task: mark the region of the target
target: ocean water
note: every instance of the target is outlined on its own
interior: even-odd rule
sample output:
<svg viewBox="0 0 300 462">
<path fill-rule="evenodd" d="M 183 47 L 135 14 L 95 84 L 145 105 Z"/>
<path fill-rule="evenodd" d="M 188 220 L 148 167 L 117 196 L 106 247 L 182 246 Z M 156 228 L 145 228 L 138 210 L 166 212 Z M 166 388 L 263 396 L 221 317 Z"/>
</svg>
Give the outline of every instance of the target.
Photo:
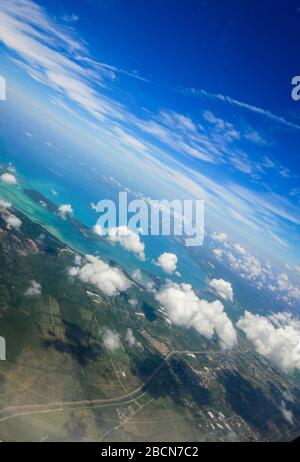
<svg viewBox="0 0 300 462">
<path fill-rule="evenodd" d="M 98 216 L 89 204 L 104 199 L 117 200 L 120 187 L 113 179 L 115 171 L 105 169 L 101 162 L 95 167 L 81 153 L 76 151 L 76 146 L 62 144 L 61 148 L 54 147 L 45 142 L 45 136 L 29 136 L 23 127 L 20 136 L 16 136 L 15 130 L 10 123 L 4 131 L 2 124 L 0 143 L 0 163 L 11 164 L 15 167 L 18 180 L 18 186 L 10 186 L 0 183 L 0 196 L 8 200 L 19 210 L 32 219 L 40 223 L 54 235 L 74 250 L 81 253 L 99 254 L 102 258 L 109 259 L 125 268 L 127 272 L 131 273 L 138 268 L 142 271 L 149 272 L 165 279 L 167 275 L 153 262 L 160 254 L 167 251 L 176 253 L 178 260 L 178 269 L 180 276 L 173 275 L 171 279 L 180 282 L 189 282 L 196 288 L 202 290 L 205 286 L 205 275 L 198 264 L 191 256 L 187 248 L 172 238 L 165 236 L 149 236 L 141 238 L 145 244 L 146 261 L 142 262 L 137 257 L 118 246 L 114 246 L 105 242 L 93 242 L 85 237 L 71 224 L 32 201 L 24 191 L 25 188 L 37 190 L 58 205 L 65 203 L 71 204 L 76 218 L 88 227 L 92 227 L 96 223 Z"/>
</svg>

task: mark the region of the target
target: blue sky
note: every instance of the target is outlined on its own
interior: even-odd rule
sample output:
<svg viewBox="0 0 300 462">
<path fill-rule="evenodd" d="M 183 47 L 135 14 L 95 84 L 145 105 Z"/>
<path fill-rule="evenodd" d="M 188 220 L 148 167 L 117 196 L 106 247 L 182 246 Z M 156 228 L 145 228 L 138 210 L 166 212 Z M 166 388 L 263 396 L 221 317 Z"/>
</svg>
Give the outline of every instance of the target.
<svg viewBox="0 0 300 462">
<path fill-rule="evenodd" d="M 299 2 L 202 1 L 176 2 L 159 0 L 151 2 L 113 0 L 61 1 L 0 0 L 0 38 L 1 74 L 7 78 L 8 86 L 13 95 L 21 94 L 32 107 L 31 115 L 40 114 L 37 108 L 42 107 L 45 115 L 54 117 L 78 137 L 86 139 L 91 161 L 96 162 L 99 147 L 99 162 L 105 155 L 126 187 L 129 174 L 137 190 L 149 194 L 161 194 L 161 198 L 196 197 L 206 200 L 207 223 L 210 229 L 226 233 L 250 247 L 258 254 L 264 252 L 284 264 L 299 265 L 300 191 L 299 182 L 300 104 L 291 99 L 291 78 L 300 73 L 297 49 L 297 35 L 300 19 Z"/>
</svg>

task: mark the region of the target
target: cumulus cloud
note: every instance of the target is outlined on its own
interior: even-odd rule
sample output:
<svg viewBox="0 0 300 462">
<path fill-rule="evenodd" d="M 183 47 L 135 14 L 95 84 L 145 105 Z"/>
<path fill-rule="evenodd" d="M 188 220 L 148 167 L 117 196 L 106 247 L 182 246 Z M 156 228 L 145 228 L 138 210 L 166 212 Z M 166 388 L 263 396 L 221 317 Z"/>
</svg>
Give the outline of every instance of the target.
<svg viewBox="0 0 300 462">
<path fill-rule="evenodd" d="M 125 340 L 126 340 L 130 347 L 134 346 L 136 342 L 136 341 L 135 337 L 131 328 L 128 328 L 126 332 Z"/>
<path fill-rule="evenodd" d="M 82 258 L 81 255 L 77 254 L 76 254 L 74 258 L 74 263 L 76 266 L 80 266 L 82 262 Z"/>
<path fill-rule="evenodd" d="M 205 300 L 200 299 L 195 293 L 190 284 L 183 284 L 169 283 L 158 292 L 156 296 L 157 300 L 165 309 L 172 323 L 189 328 L 193 328 L 201 335 L 210 340 L 215 333 L 218 338 L 220 344 L 223 349 L 231 349 L 237 342 L 237 335 L 232 323 L 225 312 L 223 304 L 219 301 L 215 301 L 211 303 Z"/>
<path fill-rule="evenodd" d="M 246 255 L 247 251 L 239 244 L 235 244 L 234 247 L 237 252 L 241 255 Z"/>
<path fill-rule="evenodd" d="M 1 211 L 5 211 L 11 208 L 12 206 L 12 204 L 11 203 L 4 200 L 5 199 L 0 198 L 0 209 Z"/>
<path fill-rule="evenodd" d="M 277 278 L 274 282 L 273 290 L 280 293 L 286 294 L 287 297 L 293 299 L 300 300 L 300 289 L 296 286 L 295 286 L 290 282 L 288 277 L 286 273 L 282 273 L 277 276 Z"/>
<path fill-rule="evenodd" d="M 237 323 L 237 325 L 246 335 L 248 339 L 254 346 L 257 352 L 272 362 L 278 367 L 285 372 L 292 372 L 296 369 L 300 369 L 300 321 L 293 319 L 289 313 L 279 313 L 266 317 L 258 315 L 245 311 L 244 316 L 241 317 Z"/>
<path fill-rule="evenodd" d="M 211 238 L 216 241 L 219 242 L 223 243 L 227 241 L 228 239 L 228 237 L 226 233 L 220 233 L 214 232 L 211 234 Z"/>
<path fill-rule="evenodd" d="M 144 252 L 145 248 L 144 244 L 140 241 L 140 236 L 134 232 L 126 226 L 121 226 L 119 227 L 110 228 L 108 232 L 108 237 L 109 241 L 113 243 L 117 243 L 127 250 L 137 255 L 141 260 L 145 260 L 145 254 Z"/>
<path fill-rule="evenodd" d="M 69 204 L 62 204 L 58 209 L 58 214 L 65 220 L 68 215 L 72 215 L 73 213 L 73 209 L 71 205 Z"/>
<path fill-rule="evenodd" d="M 269 262 L 263 263 L 248 250 L 247 250 L 238 243 L 232 243 L 227 239 L 218 237 L 217 240 L 222 244 L 222 248 L 213 248 L 212 251 L 213 255 L 219 260 L 221 260 L 229 265 L 231 269 L 235 271 L 241 277 L 253 284 L 258 289 L 266 288 L 274 293 L 277 299 L 291 306 L 300 300 L 300 288 L 289 280 L 287 273 L 276 273 Z M 288 265 L 285 265 L 289 271 L 297 270 L 295 268 Z"/>
<path fill-rule="evenodd" d="M 163 270 L 164 271 L 169 274 L 173 274 L 176 270 L 177 268 L 177 264 L 178 260 L 176 255 L 172 253 L 164 252 L 166 253 L 161 254 L 158 259 L 157 262 L 158 266 L 160 266 Z"/>
<path fill-rule="evenodd" d="M 22 221 L 18 218 L 15 216 L 11 214 L 8 214 L 4 216 L 4 220 L 5 220 L 9 228 L 13 228 L 18 230 L 21 226 L 22 225 Z"/>
<path fill-rule="evenodd" d="M 99 258 L 91 255 L 86 255 L 85 260 L 82 266 L 71 267 L 68 271 L 70 276 L 77 277 L 84 283 L 92 284 L 108 296 L 115 296 L 127 290 L 131 285 L 131 283 L 121 270 L 111 266 Z"/>
<path fill-rule="evenodd" d="M 0 0 L 1 5 L 0 30 L 0 40 L 10 50 L 12 60 L 33 78 L 45 84 L 85 110 L 97 120 L 102 121 L 109 117 L 107 125 L 105 129 L 100 126 L 104 134 L 112 137 L 113 127 L 134 120 L 135 127 L 131 132 L 130 137 L 141 128 L 155 138 L 164 142 L 181 153 L 184 152 L 200 159 L 212 162 L 224 161 L 223 151 L 227 158 L 228 142 L 237 138 L 238 134 L 232 125 L 216 117 L 210 112 L 205 112 L 205 119 L 215 130 L 208 136 L 206 128 L 185 116 L 164 110 L 156 119 L 145 121 L 132 116 L 122 105 L 110 99 L 108 90 L 102 94 L 95 87 L 94 82 L 105 79 L 113 80 L 117 70 L 100 62 L 95 62 L 91 57 L 85 43 L 76 37 L 71 28 L 61 27 L 43 8 L 28 0 Z M 225 189 L 207 179 L 205 189 L 211 191 L 206 195 L 218 200 L 221 194 L 225 202 L 241 209 L 240 205 L 248 206 L 247 198 L 233 190 L 234 182 Z M 286 212 L 274 207 L 275 195 L 269 194 L 269 200 L 263 200 L 260 193 L 257 198 L 253 193 L 250 201 L 253 210 L 263 210 L 262 215 L 269 217 L 269 212 L 276 213 L 278 209 L 281 215 Z M 194 181 L 183 175 L 186 184 L 193 188 L 201 189 Z M 218 99 L 228 102 L 228 97 L 217 95 Z M 233 153 L 237 153 L 236 159 L 241 155 L 234 145 Z M 212 96 L 201 90 L 201 95 Z M 136 145 L 135 141 L 129 138 L 131 144 Z M 291 218 L 298 219 L 297 215 Z M 140 78 L 136 73 L 135 78 Z M 249 140 L 249 129 L 247 135 Z"/>
<path fill-rule="evenodd" d="M 113 331 L 109 329 L 106 329 L 103 335 L 103 343 L 105 347 L 105 348 L 112 352 L 119 348 L 121 345 L 120 339 L 120 335 L 116 332 Z"/>
<path fill-rule="evenodd" d="M 220 296 L 225 300 L 229 300 L 229 301 L 233 302 L 233 291 L 231 283 L 228 282 L 222 279 L 213 279 L 209 282 L 209 286 L 213 288 L 217 293 Z"/>
<path fill-rule="evenodd" d="M 222 259 L 224 250 L 219 248 L 214 248 L 212 252 L 213 252 L 213 254 L 215 257 L 216 258 L 219 260 L 221 260 Z"/>
<path fill-rule="evenodd" d="M 72 267 L 69 267 L 67 271 L 68 271 L 69 276 L 73 277 L 78 276 L 79 272 L 79 268 L 76 266 Z"/>
<path fill-rule="evenodd" d="M 0 176 L 0 180 L 5 183 L 11 185 L 15 185 L 17 184 L 17 180 L 15 176 L 11 173 L 4 173 Z"/>
<path fill-rule="evenodd" d="M 227 252 L 227 256 L 230 266 L 244 278 L 254 282 L 264 282 L 263 268 L 258 258 L 254 256 L 249 253 L 244 254 L 237 257 L 231 252 Z"/>
<path fill-rule="evenodd" d="M 42 288 L 40 284 L 34 280 L 32 280 L 29 287 L 27 289 L 24 294 L 26 296 L 31 297 L 38 296 L 41 294 Z"/>
<path fill-rule="evenodd" d="M 267 272 L 270 273 L 270 270 L 268 268 L 264 268 L 258 258 L 253 255 L 239 244 L 235 244 L 231 245 L 227 238 L 226 241 L 219 239 L 219 242 L 223 244 L 225 248 L 215 249 L 212 250 L 214 256 L 220 260 L 226 261 L 232 269 L 236 272 L 243 278 L 253 283 L 257 288 L 261 288 L 267 279 Z"/>
<path fill-rule="evenodd" d="M 140 269 L 137 269 L 133 271 L 132 275 L 131 275 L 134 280 L 135 281 L 139 284 L 143 284 L 143 277 L 141 272 Z"/>
</svg>

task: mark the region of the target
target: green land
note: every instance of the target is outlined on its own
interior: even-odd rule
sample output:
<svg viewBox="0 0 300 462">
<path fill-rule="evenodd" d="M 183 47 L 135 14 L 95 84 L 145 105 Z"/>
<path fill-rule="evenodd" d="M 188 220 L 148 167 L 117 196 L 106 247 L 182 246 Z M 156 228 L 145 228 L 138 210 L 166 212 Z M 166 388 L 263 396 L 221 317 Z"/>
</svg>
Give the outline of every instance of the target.
<svg viewBox="0 0 300 462">
<path fill-rule="evenodd" d="M 23 221 L 20 229 L 9 228 L 0 215 L 0 333 L 7 341 L 7 360 L 0 362 L 0 441 L 165 441 L 288 440 L 294 437 L 300 421 L 300 392 L 299 381 L 296 377 L 284 375 L 255 352 L 250 343 L 240 334 L 237 347 L 231 351 L 221 351 L 215 339 L 209 342 L 191 330 L 169 325 L 168 320 L 151 294 L 135 283 L 128 292 L 117 297 L 107 297 L 93 286 L 83 284 L 80 280 L 70 278 L 67 269 L 74 264 L 75 253 L 38 224 L 14 209 L 14 214 Z M 110 353 L 103 345 L 103 330 L 109 328 L 121 334 L 121 347 Z M 293 426 L 284 418 L 280 408 L 283 397 L 288 400 L 294 416 Z M 32 280 L 38 281 L 42 288 L 41 296 L 27 297 L 25 291 Z M 137 342 L 131 347 L 123 338 L 128 326 L 132 329 Z M 134 298 L 138 303 L 134 307 L 128 302 Z M 41 200 L 31 191 L 36 200 Z"/>
</svg>

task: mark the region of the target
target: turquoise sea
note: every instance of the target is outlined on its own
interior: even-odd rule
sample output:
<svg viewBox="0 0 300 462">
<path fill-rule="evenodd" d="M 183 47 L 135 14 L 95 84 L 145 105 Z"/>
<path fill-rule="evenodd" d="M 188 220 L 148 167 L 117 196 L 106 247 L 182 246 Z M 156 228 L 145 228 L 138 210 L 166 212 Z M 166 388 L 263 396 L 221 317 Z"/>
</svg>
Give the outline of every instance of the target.
<svg viewBox="0 0 300 462">
<path fill-rule="evenodd" d="M 43 132 L 38 136 L 33 136 L 27 129 L 25 122 L 18 120 L 19 124 L 6 123 L 2 120 L 0 138 L 0 164 L 11 164 L 16 170 L 16 175 L 18 179 L 18 186 L 10 186 L 0 183 L 0 196 L 11 202 L 19 210 L 32 219 L 40 223 L 59 239 L 76 251 L 83 253 L 99 254 L 103 259 L 110 259 L 124 268 L 130 273 L 137 269 L 165 278 L 167 275 L 153 262 L 163 252 L 170 251 L 176 254 L 178 258 L 178 270 L 182 276 L 172 276 L 172 280 L 191 283 L 196 289 L 202 289 L 205 285 L 205 275 L 190 254 L 187 248 L 172 238 L 164 236 L 148 236 L 142 238 L 145 245 L 146 261 L 142 262 L 133 255 L 120 247 L 103 242 L 93 242 L 85 237 L 70 223 L 64 220 L 32 201 L 24 191 L 25 188 L 31 188 L 36 190 L 58 205 L 65 203 L 71 204 L 76 218 L 90 228 L 96 223 L 98 216 L 90 206 L 91 202 L 97 202 L 102 199 L 112 199 L 117 202 L 120 185 L 114 176 L 115 172 L 101 161 L 101 155 L 98 162 L 89 160 L 75 144 L 56 141 L 55 146 L 47 142 L 48 137 Z"/>
</svg>

